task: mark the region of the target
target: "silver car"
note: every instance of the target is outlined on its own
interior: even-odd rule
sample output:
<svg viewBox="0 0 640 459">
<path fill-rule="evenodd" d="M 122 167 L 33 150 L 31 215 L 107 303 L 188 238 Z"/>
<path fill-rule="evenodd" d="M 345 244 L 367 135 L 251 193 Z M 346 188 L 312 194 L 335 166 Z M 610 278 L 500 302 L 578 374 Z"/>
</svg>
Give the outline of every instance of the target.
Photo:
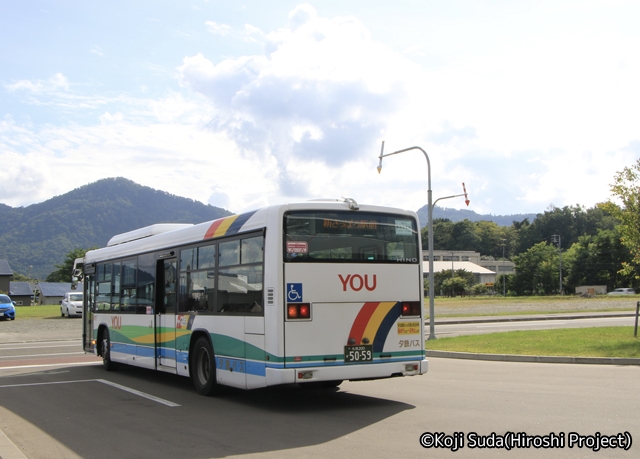
<svg viewBox="0 0 640 459">
<path fill-rule="evenodd" d="M 607 294 L 609 295 L 635 295 L 636 293 L 634 289 L 630 288 L 617 288 Z"/>
<path fill-rule="evenodd" d="M 63 318 L 66 314 L 69 318 L 74 316 L 81 317 L 82 315 L 83 294 L 79 292 L 66 292 L 60 304 L 60 309 L 61 315 Z"/>
</svg>

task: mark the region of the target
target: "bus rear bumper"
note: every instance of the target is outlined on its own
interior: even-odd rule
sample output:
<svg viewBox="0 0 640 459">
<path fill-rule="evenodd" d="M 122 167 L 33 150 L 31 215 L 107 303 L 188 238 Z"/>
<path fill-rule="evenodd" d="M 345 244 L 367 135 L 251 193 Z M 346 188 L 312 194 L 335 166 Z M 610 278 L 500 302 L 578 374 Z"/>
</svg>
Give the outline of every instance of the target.
<svg viewBox="0 0 640 459">
<path fill-rule="evenodd" d="M 404 376 L 413 376 L 428 373 L 428 360 L 423 360 L 395 362 L 359 365 L 355 364 L 351 365 L 329 366 L 290 368 L 281 369 L 267 368 L 266 374 L 268 386 L 282 384 L 348 380 L 368 380 Z"/>
</svg>

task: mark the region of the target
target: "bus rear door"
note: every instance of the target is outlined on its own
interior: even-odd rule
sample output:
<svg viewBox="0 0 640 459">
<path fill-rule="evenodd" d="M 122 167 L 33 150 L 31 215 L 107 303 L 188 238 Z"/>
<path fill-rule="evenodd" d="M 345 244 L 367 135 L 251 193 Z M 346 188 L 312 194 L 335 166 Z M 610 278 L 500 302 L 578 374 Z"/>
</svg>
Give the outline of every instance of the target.
<svg viewBox="0 0 640 459">
<path fill-rule="evenodd" d="M 175 258 L 158 260 L 157 271 L 157 276 L 159 289 L 156 301 L 156 325 L 155 332 L 156 362 L 158 370 L 176 372 L 176 315 L 177 293 L 178 278 L 177 277 L 177 262 Z"/>
</svg>

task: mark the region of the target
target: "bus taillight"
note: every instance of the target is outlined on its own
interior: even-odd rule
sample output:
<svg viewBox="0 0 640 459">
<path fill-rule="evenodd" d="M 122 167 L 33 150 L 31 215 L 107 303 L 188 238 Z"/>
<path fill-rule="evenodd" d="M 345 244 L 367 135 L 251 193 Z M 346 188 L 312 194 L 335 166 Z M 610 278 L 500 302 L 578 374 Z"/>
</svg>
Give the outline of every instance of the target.
<svg viewBox="0 0 640 459">
<path fill-rule="evenodd" d="M 420 302 L 402 302 L 401 304 L 402 312 L 402 316 L 420 316 L 420 311 L 421 313 L 420 306 Z"/>
<path fill-rule="evenodd" d="M 287 319 L 293 320 L 297 319 L 306 320 L 310 319 L 311 315 L 311 308 L 309 303 L 289 303 L 287 306 Z"/>
</svg>

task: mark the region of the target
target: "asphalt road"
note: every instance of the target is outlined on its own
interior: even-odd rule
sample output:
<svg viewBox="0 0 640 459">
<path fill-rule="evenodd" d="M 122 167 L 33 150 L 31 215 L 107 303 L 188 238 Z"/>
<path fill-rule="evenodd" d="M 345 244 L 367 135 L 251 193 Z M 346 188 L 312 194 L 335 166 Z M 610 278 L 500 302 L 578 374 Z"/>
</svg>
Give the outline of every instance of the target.
<svg viewBox="0 0 640 459">
<path fill-rule="evenodd" d="M 640 367 L 622 367 L 465 361 L 432 358 L 428 375 L 379 381 L 344 383 L 338 391 L 310 391 L 291 386 L 246 392 L 229 389 L 219 397 L 197 396 L 188 379 L 130 367 L 110 374 L 97 365 L 0 373 L 0 427 L 17 449 L 29 459 L 76 458 L 117 458 L 192 459 L 228 457 L 317 458 L 399 457 L 404 458 L 491 458 L 502 456 L 525 458 L 638 458 L 640 435 L 640 397 L 636 397 Z M 524 448 L 509 452 L 503 449 L 471 448 L 468 438 L 474 433 L 494 441 L 509 432 L 530 437 L 563 437 L 564 443 L 552 449 Z M 593 441 L 597 435 L 621 435 L 632 440 L 630 451 L 609 448 L 594 452 L 586 447 L 567 447 L 571 431 Z M 456 453 L 446 448 L 422 448 L 420 441 L 422 434 L 427 442 L 432 434 L 461 435 L 467 441 Z"/>
</svg>

